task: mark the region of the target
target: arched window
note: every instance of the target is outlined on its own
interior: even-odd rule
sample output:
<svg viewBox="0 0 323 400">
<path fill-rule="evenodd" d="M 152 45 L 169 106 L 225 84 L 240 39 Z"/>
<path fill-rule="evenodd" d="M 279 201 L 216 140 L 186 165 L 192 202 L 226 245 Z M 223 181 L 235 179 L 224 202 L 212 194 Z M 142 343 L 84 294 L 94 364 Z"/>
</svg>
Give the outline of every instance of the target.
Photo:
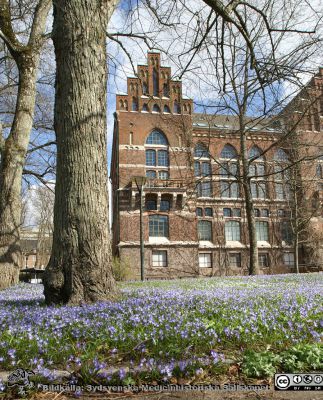
<svg viewBox="0 0 323 400">
<path fill-rule="evenodd" d="M 149 112 L 149 109 L 147 104 L 145 104 L 147 103 L 143 104 L 142 109 L 142 111 L 147 112 Z"/>
<path fill-rule="evenodd" d="M 174 103 L 174 112 L 175 114 L 179 114 L 181 113 L 181 109 L 180 105 L 176 100 Z"/>
<path fill-rule="evenodd" d="M 165 135 L 159 130 L 155 129 L 147 136 L 145 144 L 146 150 L 146 163 L 147 169 L 146 174 L 148 179 L 157 178 L 160 180 L 169 180 L 169 158 L 168 147 L 169 143 Z M 154 187 L 155 183 L 157 184 L 159 183 L 152 180 L 150 183 L 150 187 Z"/>
<path fill-rule="evenodd" d="M 138 111 L 138 101 L 136 97 L 133 97 L 132 100 L 132 111 Z"/>
<path fill-rule="evenodd" d="M 156 69 L 154 69 L 153 72 L 153 96 L 159 96 L 159 89 L 158 74 Z"/>
<path fill-rule="evenodd" d="M 274 155 L 274 160 L 279 161 L 287 162 L 288 161 L 288 157 L 286 153 L 283 149 L 279 148 L 280 149 L 277 149 Z"/>
<path fill-rule="evenodd" d="M 168 143 L 167 139 L 163 133 L 159 131 L 155 130 L 154 129 L 148 136 L 146 140 L 146 144 L 163 145 L 168 145 Z"/>
<path fill-rule="evenodd" d="M 199 143 L 195 146 L 194 153 L 194 157 L 195 157 L 202 158 L 200 157 L 206 158 L 210 158 L 210 155 L 208 150 L 204 144 L 200 143 Z"/>
<path fill-rule="evenodd" d="M 164 108 L 164 113 L 170 113 L 170 109 L 168 105 L 165 105 Z"/>
<path fill-rule="evenodd" d="M 152 111 L 155 112 L 160 113 L 160 107 L 156 104 L 154 104 Z"/>
<path fill-rule="evenodd" d="M 257 157 L 256 161 L 263 161 L 264 159 L 263 155 L 262 154 L 262 150 L 257 146 L 253 146 L 249 151 L 249 159 L 253 159 L 253 158 Z"/>
<path fill-rule="evenodd" d="M 220 156 L 220 158 L 227 159 L 232 159 L 237 158 L 237 154 L 235 149 L 232 145 L 228 144 L 226 144 L 222 150 Z"/>
</svg>

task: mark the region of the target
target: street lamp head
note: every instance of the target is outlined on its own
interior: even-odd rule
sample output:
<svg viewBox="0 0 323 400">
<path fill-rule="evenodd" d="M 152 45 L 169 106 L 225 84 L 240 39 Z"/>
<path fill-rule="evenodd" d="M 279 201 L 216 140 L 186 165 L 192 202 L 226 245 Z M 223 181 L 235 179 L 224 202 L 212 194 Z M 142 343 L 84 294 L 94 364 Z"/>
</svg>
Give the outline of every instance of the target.
<svg viewBox="0 0 323 400">
<path fill-rule="evenodd" d="M 132 179 L 132 181 L 134 181 L 138 188 L 138 190 L 141 190 L 143 186 L 144 186 L 147 180 L 148 179 L 144 176 L 133 176 Z"/>
</svg>

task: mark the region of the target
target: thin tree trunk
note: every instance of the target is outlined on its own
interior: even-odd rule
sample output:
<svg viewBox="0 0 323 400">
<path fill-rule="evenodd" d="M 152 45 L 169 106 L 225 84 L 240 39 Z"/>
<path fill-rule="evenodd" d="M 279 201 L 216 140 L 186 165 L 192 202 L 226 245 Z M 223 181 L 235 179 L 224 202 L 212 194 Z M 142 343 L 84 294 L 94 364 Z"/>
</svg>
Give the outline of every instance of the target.
<svg viewBox="0 0 323 400">
<path fill-rule="evenodd" d="M 46 302 L 77 304 L 114 298 L 117 291 L 115 282 L 112 276 L 110 242 L 108 226 L 107 152 L 106 135 L 106 88 L 107 82 L 106 59 L 106 24 L 117 2 L 105 0 L 100 2 L 89 0 L 54 0 L 54 14 L 53 37 L 57 64 L 55 110 L 55 127 L 57 142 L 57 177 L 55 193 L 53 247 L 50 261 L 46 269 L 44 281 Z"/>
<path fill-rule="evenodd" d="M 298 233 L 296 232 L 294 240 L 294 250 L 293 248 L 294 254 L 294 261 L 295 273 L 299 274 L 299 265 L 298 248 L 299 241 L 298 237 Z"/>
<path fill-rule="evenodd" d="M 291 169 L 292 177 L 291 186 L 293 193 L 293 202 L 292 206 L 293 210 L 293 216 L 292 214 L 293 220 L 291 225 L 294 229 L 293 230 L 293 242 L 294 264 L 294 269 L 295 273 L 299 274 L 299 259 L 298 255 L 299 239 L 299 225 L 300 221 L 299 208 L 299 198 L 300 194 L 298 191 L 298 183 L 297 181 L 298 177 L 297 164 Z M 297 136 L 295 142 L 298 144 Z"/>
<path fill-rule="evenodd" d="M 257 239 L 256 234 L 254 213 L 253 202 L 251 192 L 251 183 L 249 177 L 248 178 L 249 173 L 248 152 L 247 150 L 246 135 L 244 131 L 244 127 L 243 116 L 240 116 L 240 127 L 241 131 L 240 136 L 240 146 L 242 161 L 242 180 L 244 192 L 244 199 L 246 212 L 248 232 L 249 238 L 249 266 L 248 270 L 250 275 L 255 275 L 259 274 L 258 259 L 258 254 Z"/>
</svg>

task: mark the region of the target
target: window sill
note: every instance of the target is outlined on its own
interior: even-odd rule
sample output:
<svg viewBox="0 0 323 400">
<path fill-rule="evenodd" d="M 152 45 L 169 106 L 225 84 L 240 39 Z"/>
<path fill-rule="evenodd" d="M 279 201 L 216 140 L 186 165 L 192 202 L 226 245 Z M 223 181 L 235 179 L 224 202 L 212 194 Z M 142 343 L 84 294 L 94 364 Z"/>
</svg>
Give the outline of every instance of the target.
<svg viewBox="0 0 323 400">
<path fill-rule="evenodd" d="M 226 241 L 226 247 L 233 248 L 244 248 L 245 246 L 244 244 L 239 241 Z"/>
<path fill-rule="evenodd" d="M 166 237 L 149 237 L 149 244 L 167 244 L 169 243 L 169 239 Z"/>
<path fill-rule="evenodd" d="M 265 241 L 257 241 L 257 247 L 260 248 L 271 248 L 271 244 L 269 242 Z"/>
<path fill-rule="evenodd" d="M 199 240 L 199 245 L 200 249 L 202 247 L 214 247 L 214 244 L 210 241 L 203 240 Z"/>
</svg>

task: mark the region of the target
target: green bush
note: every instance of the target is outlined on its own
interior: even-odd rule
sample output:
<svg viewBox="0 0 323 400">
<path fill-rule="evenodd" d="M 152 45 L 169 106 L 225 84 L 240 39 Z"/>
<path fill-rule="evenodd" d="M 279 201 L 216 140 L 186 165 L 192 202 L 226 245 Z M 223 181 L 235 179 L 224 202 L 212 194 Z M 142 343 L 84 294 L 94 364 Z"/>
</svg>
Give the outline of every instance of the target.
<svg viewBox="0 0 323 400">
<path fill-rule="evenodd" d="M 128 259 L 124 259 L 122 262 L 119 257 L 114 257 L 112 261 L 112 272 L 114 277 L 116 281 L 126 281 L 131 279 L 132 278 L 130 265 Z"/>
<path fill-rule="evenodd" d="M 298 344 L 285 351 L 281 352 L 279 355 L 272 352 L 257 352 L 250 350 L 245 352 L 242 364 L 242 372 L 249 377 L 265 377 L 272 376 L 277 372 L 299 373 L 308 371 L 319 370 L 323 369 L 323 346 L 319 344 Z"/>
<path fill-rule="evenodd" d="M 273 376 L 276 371 L 276 365 L 281 361 L 281 357 L 270 352 L 264 352 L 258 353 L 251 350 L 246 351 L 243 359 L 242 372 L 249 377 L 264 377 Z"/>
</svg>

